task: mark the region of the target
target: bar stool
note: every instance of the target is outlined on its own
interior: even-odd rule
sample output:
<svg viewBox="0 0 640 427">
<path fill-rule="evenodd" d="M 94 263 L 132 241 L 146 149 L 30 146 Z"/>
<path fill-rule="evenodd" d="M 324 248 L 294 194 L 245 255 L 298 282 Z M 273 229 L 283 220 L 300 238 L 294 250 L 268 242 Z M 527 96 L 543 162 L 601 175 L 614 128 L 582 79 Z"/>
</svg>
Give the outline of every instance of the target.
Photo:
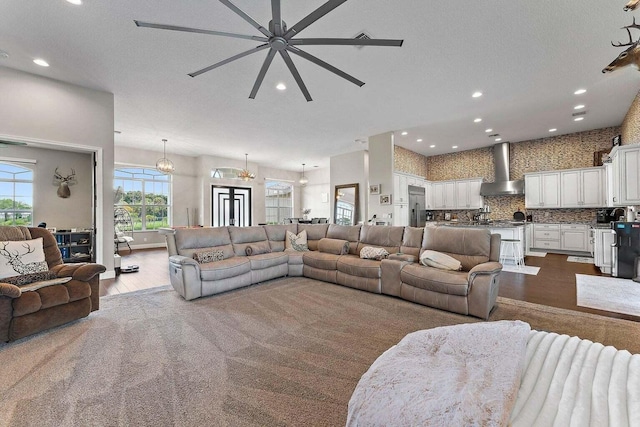
<svg viewBox="0 0 640 427">
<path fill-rule="evenodd" d="M 525 265 L 523 256 L 520 245 L 520 239 L 501 239 L 501 250 L 500 263 L 505 264 L 506 260 L 511 256 L 513 257 L 514 263 L 517 268 L 521 268 Z"/>
</svg>

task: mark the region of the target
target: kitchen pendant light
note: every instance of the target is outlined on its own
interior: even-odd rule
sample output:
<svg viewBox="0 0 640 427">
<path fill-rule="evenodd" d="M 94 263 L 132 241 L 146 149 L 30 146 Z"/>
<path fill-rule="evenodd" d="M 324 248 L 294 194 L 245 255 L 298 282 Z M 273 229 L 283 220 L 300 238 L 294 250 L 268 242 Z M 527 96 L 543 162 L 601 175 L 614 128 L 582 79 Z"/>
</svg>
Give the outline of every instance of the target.
<svg viewBox="0 0 640 427">
<path fill-rule="evenodd" d="M 303 186 L 305 186 L 308 182 L 309 181 L 307 177 L 305 175 L 305 165 L 303 162 L 302 167 L 302 176 L 299 181 L 299 183 Z"/>
<path fill-rule="evenodd" d="M 254 179 L 255 178 L 255 174 L 250 172 L 248 169 L 248 159 L 247 161 L 248 154 L 245 153 L 245 169 L 244 169 L 237 175 L 239 179 L 241 179 L 245 181 L 249 181 Z"/>
<path fill-rule="evenodd" d="M 159 159 L 156 163 L 156 169 L 160 172 L 166 175 L 169 175 L 173 173 L 175 169 L 173 162 L 169 160 L 166 156 L 166 144 L 167 140 L 163 138 L 163 158 Z"/>
</svg>

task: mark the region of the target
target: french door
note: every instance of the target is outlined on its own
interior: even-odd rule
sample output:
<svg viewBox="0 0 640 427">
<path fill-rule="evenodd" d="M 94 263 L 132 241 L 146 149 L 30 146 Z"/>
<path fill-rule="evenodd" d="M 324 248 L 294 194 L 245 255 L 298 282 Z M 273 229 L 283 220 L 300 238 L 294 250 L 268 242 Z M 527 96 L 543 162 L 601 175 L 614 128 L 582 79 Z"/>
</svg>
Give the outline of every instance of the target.
<svg viewBox="0 0 640 427">
<path fill-rule="evenodd" d="M 214 227 L 225 226 L 237 226 L 242 227 L 247 226 L 251 226 L 251 188 L 237 187 L 212 186 L 212 224 Z"/>
</svg>

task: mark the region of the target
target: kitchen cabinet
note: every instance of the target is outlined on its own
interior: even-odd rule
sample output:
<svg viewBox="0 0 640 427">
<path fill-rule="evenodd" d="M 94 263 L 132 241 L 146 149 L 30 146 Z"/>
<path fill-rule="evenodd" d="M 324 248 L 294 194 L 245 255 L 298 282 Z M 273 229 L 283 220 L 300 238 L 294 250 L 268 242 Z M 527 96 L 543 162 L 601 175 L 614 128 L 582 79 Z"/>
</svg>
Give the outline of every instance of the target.
<svg viewBox="0 0 640 427">
<path fill-rule="evenodd" d="M 393 207 L 393 225 L 398 226 L 409 226 L 409 209 L 408 204 L 395 204 Z"/>
<path fill-rule="evenodd" d="M 620 199 L 619 204 L 623 206 L 635 205 L 640 204 L 640 147 L 628 148 L 624 147 L 617 151 L 619 170 L 619 187 Z"/>
<path fill-rule="evenodd" d="M 605 194 L 604 189 L 605 183 L 604 170 L 601 166 L 596 168 L 590 168 L 562 171 L 560 172 L 561 192 L 561 200 L 560 207 L 565 208 L 595 208 L 605 206 Z"/>
<path fill-rule="evenodd" d="M 428 181 L 424 181 L 425 195 L 425 206 L 427 210 L 431 210 L 434 209 L 433 200 L 433 188 L 432 183 Z"/>
<path fill-rule="evenodd" d="M 561 244 L 560 249 L 565 251 L 580 252 L 590 252 L 588 243 L 589 237 L 589 228 L 587 225 L 573 224 L 563 224 L 560 226 L 561 234 Z"/>
<path fill-rule="evenodd" d="M 442 181 L 438 182 L 432 182 L 433 194 L 433 209 L 455 209 L 456 205 L 455 194 L 455 181 Z"/>
<path fill-rule="evenodd" d="M 394 188 L 393 201 L 397 204 L 408 203 L 409 199 L 408 194 L 408 179 L 407 175 L 402 174 L 394 173 Z"/>
<path fill-rule="evenodd" d="M 615 235 L 611 229 L 605 228 L 593 228 L 594 238 L 594 264 L 600 269 L 602 273 L 611 274 L 612 270 L 612 249 L 611 245 L 615 242 Z"/>
<path fill-rule="evenodd" d="M 525 174 L 525 207 L 529 209 L 536 208 L 560 208 L 560 172 L 539 172 L 537 173 Z"/>
<path fill-rule="evenodd" d="M 544 249 L 558 250 L 561 248 L 560 233 L 560 224 L 533 224 L 533 247 Z"/>
<path fill-rule="evenodd" d="M 468 180 L 459 180 L 455 181 L 455 191 L 456 209 L 480 209 L 483 205 L 483 199 L 480 193 L 480 188 L 482 183 L 482 179 L 472 179 Z"/>
</svg>

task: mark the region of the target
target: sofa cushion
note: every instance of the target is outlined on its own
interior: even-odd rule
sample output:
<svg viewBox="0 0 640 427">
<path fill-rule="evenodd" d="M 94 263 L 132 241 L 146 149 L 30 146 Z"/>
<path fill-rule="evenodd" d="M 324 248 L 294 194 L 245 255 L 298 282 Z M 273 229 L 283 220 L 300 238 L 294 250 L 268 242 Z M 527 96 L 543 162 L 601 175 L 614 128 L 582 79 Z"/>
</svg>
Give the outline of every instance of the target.
<svg viewBox="0 0 640 427">
<path fill-rule="evenodd" d="M 234 257 L 223 260 L 200 265 L 200 276 L 202 281 L 209 281 L 225 279 L 235 277 L 251 271 L 251 266 L 248 257 Z"/>
<path fill-rule="evenodd" d="M 359 255 L 364 247 L 375 247 L 384 248 L 389 253 L 395 253 L 399 252 L 403 237 L 404 229 L 406 227 L 398 226 L 377 226 L 363 225 L 361 229 L 357 252 Z"/>
<path fill-rule="evenodd" d="M 304 265 L 315 268 L 325 270 L 337 270 L 337 261 L 342 255 L 338 255 L 316 251 L 311 251 L 309 252 L 305 252 L 303 256 L 303 261 Z"/>
<path fill-rule="evenodd" d="M 263 269 L 283 264 L 287 264 L 289 259 L 288 254 L 281 252 L 274 253 L 266 253 L 257 255 L 253 255 L 248 258 L 250 262 L 251 270 L 256 270 Z"/>
<path fill-rule="evenodd" d="M 286 231 L 289 231 L 294 234 L 297 234 L 297 224 L 287 224 L 283 225 L 265 225 L 264 227 L 269 243 L 272 252 L 280 252 L 284 251 L 285 247 L 285 243 Z"/>
<path fill-rule="evenodd" d="M 291 252 L 287 252 L 288 258 L 288 264 L 291 265 L 303 265 L 303 256 L 305 252 L 289 251 Z"/>
<path fill-rule="evenodd" d="M 285 251 L 294 251 L 303 252 L 309 250 L 307 242 L 307 234 L 306 230 L 302 230 L 301 232 L 296 235 L 291 232 L 287 231 L 285 241 Z"/>
<path fill-rule="evenodd" d="M 230 235 L 227 227 L 216 227 L 212 228 L 176 229 L 174 236 L 176 246 L 177 254 L 190 258 L 192 258 L 195 251 L 211 249 L 221 249 L 224 253 L 225 259 L 232 257 L 235 255 L 231 241 Z"/>
<path fill-rule="evenodd" d="M 429 250 L 425 250 L 420 256 L 420 263 L 423 265 L 440 269 L 445 270 L 449 270 L 458 271 L 462 269 L 462 264 L 456 259 L 446 254 L 435 251 Z"/>
<path fill-rule="evenodd" d="M 424 231 L 422 250 L 432 250 L 444 253 L 451 256 L 461 262 L 463 271 L 468 271 L 477 265 L 488 261 L 491 253 L 491 237 L 489 229 L 458 228 L 452 227 L 427 227 Z"/>
<path fill-rule="evenodd" d="M 219 249 L 205 249 L 207 250 L 195 251 L 193 254 L 193 259 L 197 261 L 200 264 L 218 261 L 225 260 L 224 251 Z"/>
<path fill-rule="evenodd" d="M 263 226 L 253 226 L 249 227 L 228 227 L 230 236 L 234 251 L 236 256 L 246 256 L 247 247 L 251 246 L 251 250 L 252 254 L 258 254 L 270 252 L 271 250 L 267 237 L 266 232 Z"/>
<path fill-rule="evenodd" d="M 382 248 L 366 246 L 361 249 L 359 257 L 363 259 L 374 259 L 380 261 L 389 257 L 389 253 L 386 249 Z"/>
<path fill-rule="evenodd" d="M 330 224 L 328 228 L 326 237 L 329 238 L 345 240 L 350 242 L 349 254 L 358 255 L 358 241 L 359 241 L 361 225 L 349 226 L 340 225 L 334 224 Z"/>
<path fill-rule="evenodd" d="M 327 231 L 330 224 L 298 224 L 298 232 L 305 230 L 307 233 L 307 244 L 309 249 L 313 251 L 318 250 L 317 244 L 321 238 L 327 237 Z"/>
<path fill-rule="evenodd" d="M 381 261 L 369 259 L 363 259 L 350 255 L 341 257 L 337 262 L 337 270 L 348 275 L 366 278 L 381 278 Z"/>
<path fill-rule="evenodd" d="M 402 269 L 400 275 L 401 282 L 417 288 L 439 293 L 445 294 L 465 296 L 468 294 L 468 273 L 459 271 L 441 270 L 435 268 L 423 266 L 419 264 L 407 264 Z"/>
<path fill-rule="evenodd" d="M 344 255 L 349 253 L 350 243 L 345 240 L 326 238 L 322 238 L 318 243 L 318 251 L 338 255 Z"/>
<path fill-rule="evenodd" d="M 423 239 L 424 228 L 410 227 L 405 227 L 403 237 L 402 243 L 400 249 L 400 253 L 411 255 L 417 258 L 419 257 Z"/>
<path fill-rule="evenodd" d="M 9 277 L 30 273 L 45 272 L 49 270 L 45 257 L 43 246 L 43 238 L 39 238 L 30 240 L 8 241 L 0 241 L 0 278 Z"/>
</svg>

